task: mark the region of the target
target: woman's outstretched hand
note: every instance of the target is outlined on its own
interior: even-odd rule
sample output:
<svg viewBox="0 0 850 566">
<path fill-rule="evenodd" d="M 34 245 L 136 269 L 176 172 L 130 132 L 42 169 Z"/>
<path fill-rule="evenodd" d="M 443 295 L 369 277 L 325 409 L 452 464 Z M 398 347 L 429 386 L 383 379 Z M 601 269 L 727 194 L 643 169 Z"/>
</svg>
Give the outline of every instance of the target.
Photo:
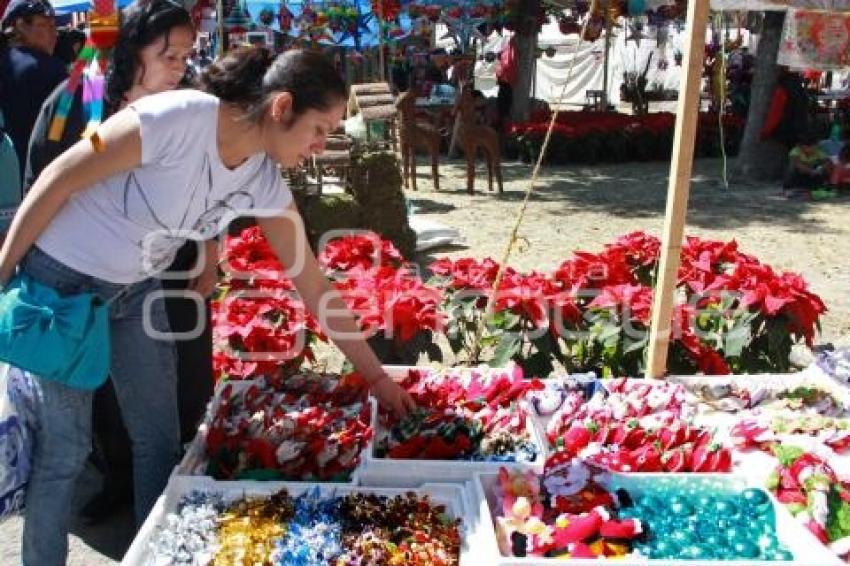
<svg viewBox="0 0 850 566">
<path fill-rule="evenodd" d="M 385 374 L 377 380 L 371 383 L 370 390 L 382 406 L 394 412 L 396 416 L 402 419 L 415 409 L 416 405 L 411 395 L 398 384 Z"/>
</svg>

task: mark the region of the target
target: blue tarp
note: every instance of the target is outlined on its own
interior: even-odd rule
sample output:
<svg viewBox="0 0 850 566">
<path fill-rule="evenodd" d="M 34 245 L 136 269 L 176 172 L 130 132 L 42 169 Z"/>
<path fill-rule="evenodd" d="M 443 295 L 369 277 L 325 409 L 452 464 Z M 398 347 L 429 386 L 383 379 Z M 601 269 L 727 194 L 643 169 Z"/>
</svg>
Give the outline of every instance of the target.
<svg viewBox="0 0 850 566">
<path fill-rule="evenodd" d="M 89 0 L 52 0 L 51 3 L 58 14 L 65 14 L 77 12 L 85 12 L 91 9 L 93 3 Z M 122 8 L 131 3 L 132 0 L 118 0 L 119 7 Z"/>
</svg>

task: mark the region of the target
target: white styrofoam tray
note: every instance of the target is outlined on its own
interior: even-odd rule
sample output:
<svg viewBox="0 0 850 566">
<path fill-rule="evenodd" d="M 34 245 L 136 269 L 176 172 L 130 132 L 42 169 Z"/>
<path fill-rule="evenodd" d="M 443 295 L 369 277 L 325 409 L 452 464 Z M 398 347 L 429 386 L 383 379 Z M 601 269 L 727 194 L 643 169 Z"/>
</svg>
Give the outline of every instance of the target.
<svg viewBox="0 0 850 566">
<path fill-rule="evenodd" d="M 172 476 L 164 492 L 157 501 L 121 562 L 124 566 L 140 566 L 153 564 L 148 552 L 148 544 L 164 524 L 168 514 L 176 511 L 178 503 L 184 495 L 197 491 L 222 494 L 226 501 L 233 501 L 246 496 L 269 496 L 285 487 L 293 498 L 318 486 L 322 496 L 341 496 L 353 493 L 373 494 L 391 497 L 406 494 L 410 489 L 377 488 L 339 484 L 299 482 L 251 481 L 233 481 L 223 482 L 200 476 Z M 454 484 L 428 483 L 413 489 L 418 495 L 428 495 L 432 503 L 445 505 L 447 513 L 452 517 L 461 519 L 461 566 L 474 566 L 480 564 L 473 556 L 473 549 L 469 542 L 469 535 L 477 521 L 470 523 L 471 512 L 467 505 L 468 498 L 464 491 L 471 489 L 471 485 L 466 487 Z"/>
<path fill-rule="evenodd" d="M 794 564 L 809 566 L 837 566 L 843 563 L 822 544 L 779 503 L 773 496 L 769 494 L 775 510 L 777 538 L 794 554 L 794 562 L 746 560 L 724 561 L 713 560 L 631 559 L 617 559 L 613 562 L 620 566 L 635 564 L 659 564 L 729 566 L 766 566 L 774 564 Z M 583 559 L 566 559 L 535 557 L 518 558 L 502 556 L 497 545 L 492 509 L 496 508 L 495 486 L 498 480 L 497 474 L 477 474 L 474 481 L 476 498 L 473 514 L 478 514 L 479 518 L 474 524 L 477 530 L 470 536 L 470 543 L 484 555 L 493 558 L 487 563 L 502 566 L 543 566 L 559 564 L 588 564 L 596 561 Z M 678 484 L 686 481 L 690 487 L 695 486 L 708 490 L 726 492 L 737 491 L 750 487 L 763 487 L 750 478 L 735 474 L 632 474 L 611 474 L 610 489 L 625 488 L 634 496 L 657 488 L 667 482 Z"/>
<path fill-rule="evenodd" d="M 377 457 L 375 453 L 379 428 L 379 423 L 377 407 L 373 406 L 372 417 L 373 439 L 365 454 L 365 465 L 359 469 L 359 479 L 363 485 L 378 485 L 396 487 L 411 487 L 432 481 L 464 483 L 471 480 L 477 472 L 496 472 L 501 466 L 513 469 L 529 469 L 542 474 L 547 453 L 546 442 L 544 437 L 531 416 L 527 414 L 526 424 L 531 439 L 535 446 L 538 456 L 534 462 L 510 462 L 451 460 L 394 459 Z"/>
<path fill-rule="evenodd" d="M 837 399 L 846 412 L 850 413 L 850 388 L 843 387 L 828 376 L 818 372 L 804 371 L 786 374 L 741 374 L 710 376 L 699 375 L 679 376 L 671 376 L 666 379 L 671 382 L 682 384 L 689 390 L 689 399 L 697 400 L 690 392 L 694 387 L 704 383 L 710 383 L 719 384 L 733 382 L 745 387 L 760 388 L 776 391 L 780 391 L 800 386 L 815 385 L 830 393 Z"/>
<path fill-rule="evenodd" d="M 220 403 L 223 390 L 227 385 L 231 385 L 233 393 L 247 388 L 254 384 L 256 380 L 240 380 L 236 381 L 219 381 L 214 392 L 213 396 L 207 406 L 204 418 L 198 429 L 194 438 L 188 445 L 184 456 L 171 475 L 186 476 L 206 476 L 205 470 L 208 460 L 206 453 L 206 438 L 209 426 Z M 371 440 L 360 453 L 361 460 L 357 468 L 352 471 L 349 482 L 317 482 L 326 483 L 331 486 L 344 485 L 359 485 L 359 470 L 364 466 L 364 457 L 371 444 Z"/>
</svg>

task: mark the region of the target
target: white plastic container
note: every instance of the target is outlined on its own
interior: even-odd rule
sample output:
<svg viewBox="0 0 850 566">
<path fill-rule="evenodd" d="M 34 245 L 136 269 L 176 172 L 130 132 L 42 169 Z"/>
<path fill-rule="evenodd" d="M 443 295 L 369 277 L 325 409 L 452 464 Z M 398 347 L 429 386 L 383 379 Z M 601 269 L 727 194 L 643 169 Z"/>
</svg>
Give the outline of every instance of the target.
<svg viewBox="0 0 850 566">
<path fill-rule="evenodd" d="M 471 481 L 477 473 L 497 472 L 500 467 L 523 470 L 528 469 L 533 470 L 538 474 L 542 473 L 547 452 L 545 438 L 534 422 L 530 415 L 526 419 L 527 429 L 538 455 L 534 462 L 498 462 L 455 460 L 434 460 L 394 459 L 378 457 L 375 452 L 379 429 L 378 411 L 375 405 L 372 412 L 373 440 L 367 448 L 365 456 L 365 465 L 359 469 L 359 479 L 362 485 L 390 487 L 412 487 L 428 482 L 438 481 L 443 482 L 463 483 Z"/>
<path fill-rule="evenodd" d="M 172 476 L 166 489 L 156 503 L 121 562 L 125 566 L 143 566 L 153 564 L 149 556 L 148 545 L 164 522 L 168 514 L 174 512 L 182 496 L 197 490 L 206 492 L 222 494 L 227 502 L 247 496 L 268 496 L 285 487 L 293 498 L 318 486 L 322 496 L 338 496 L 353 493 L 375 494 L 391 497 L 405 494 L 409 489 L 376 488 L 301 482 L 270 482 L 248 481 L 219 482 L 207 477 Z M 481 564 L 468 541 L 472 526 L 477 526 L 477 518 L 471 523 L 464 487 L 459 485 L 434 483 L 429 483 L 412 490 L 419 495 L 428 495 L 433 503 L 445 505 L 447 513 L 454 518 L 460 518 L 462 538 L 460 566 L 476 566 Z"/>
<path fill-rule="evenodd" d="M 172 474 L 178 476 L 200 476 L 207 477 L 206 468 L 208 461 L 206 454 L 206 438 L 209 426 L 221 402 L 224 388 L 229 385 L 233 392 L 240 392 L 255 384 L 256 380 L 242 380 L 240 381 L 220 381 L 217 385 L 212 398 L 207 406 L 205 416 L 194 437 L 187 447 L 185 455 Z M 357 468 L 352 471 L 349 481 L 345 482 L 317 482 L 326 483 L 330 486 L 349 485 L 359 485 L 359 470 L 364 466 L 364 458 L 370 447 L 371 442 L 365 446 L 360 455 L 361 460 Z"/>
<path fill-rule="evenodd" d="M 820 372 L 804 371 L 795 373 L 781 374 L 753 374 L 706 376 L 699 375 L 687 376 L 671 376 L 666 379 L 671 382 L 682 384 L 690 391 L 702 384 L 709 384 L 720 385 L 728 383 L 735 383 L 743 387 L 751 389 L 762 389 L 776 392 L 803 386 L 817 386 L 835 397 L 846 413 L 850 413 L 850 389 L 842 386 L 828 376 Z M 703 411 L 713 412 L 709 406 L 700 402 L 696 396 L 689 393 L 689 400 L 699 406 Z"/>
<path fill-rule="evenodd" d="M 482 556 L 489 557 L 487 563 L 502 566 L 542 566 L 562 564 L 576 564 L 611 563 L 620 566 L 635 564 L 657 564 L 731 566 L 764 566 L 780 564 L 796 564 L 808 566 L 823 566 L 842 565 L 841 561 L 812 535 L 804 526 L 797 522 L 783 506 L 770 496 L 775 511 L 777 539 L 794 554 L 795 560 L 785 562 L 750 560 L 733 560 L 727 561 L 711 560 L 631 559 L 627 558 L 612 560 L 565 559 L 536 557 L 521 558 L 502 556 L 497 544 L 492 510 L 496 508 L 495 487 L 498 479 L 496 474 L 478 474 L 475 479 L 475 506 L 473 512 L 478 514 L 479 518 L 474 524 L 478 530 L 471 535 L 470 541 Z M 745 476 L 725 474 L 634 474 L 612 474 L 610 489 L 625 488 L 634 496 L 655 489 L 667 482 L 679 483 L 686 482 L 691 486 L 726 492 L 737 491 L 750 487 L 762 487 Z"/>
</svg>

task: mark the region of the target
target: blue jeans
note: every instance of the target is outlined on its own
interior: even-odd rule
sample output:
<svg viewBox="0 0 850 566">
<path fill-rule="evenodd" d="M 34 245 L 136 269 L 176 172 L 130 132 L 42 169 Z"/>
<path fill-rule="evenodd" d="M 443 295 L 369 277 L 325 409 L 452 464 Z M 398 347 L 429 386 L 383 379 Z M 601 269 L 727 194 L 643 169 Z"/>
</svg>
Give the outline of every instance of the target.
<svg viewBox="0 0 850 566">
<path fill-rule="evenodd" d="M 176 395 L 176 362 L 174 344 L 169 340 L 157 340 L 148 335 L 143 324 L 143 304 L 146 296 L 161 289 L 159 280 L 149 279 L 132 285 L 122 292 L 122 286 L 76 272 L 33 246 L 19 267 L 34 278 L 65 295 L 87 291 L 96 293 L 106 300 L 117 298 L 110 304 L 111 376 L 132 445 L 134 474 L 135 514 L 137 524 L 141 524 L 164 488 L 179 455 L 179 425 Z M 72 517 L 71 509 L 75 483 L 84 467 L 91 449 L 92 391 L 71 388 L 57 382 L 39 379 L 39 393 L 36 410 L 37 421 L 36 442 L 32 472 L 27 490 L 22 554 L 24 565 L 45 566 L 65 563 L 68 550 L 67 537 Z M 148 311 L 150 325 L 159 332 L 170 331 L 162 299 L 151 302 Z"/>
</svg>

